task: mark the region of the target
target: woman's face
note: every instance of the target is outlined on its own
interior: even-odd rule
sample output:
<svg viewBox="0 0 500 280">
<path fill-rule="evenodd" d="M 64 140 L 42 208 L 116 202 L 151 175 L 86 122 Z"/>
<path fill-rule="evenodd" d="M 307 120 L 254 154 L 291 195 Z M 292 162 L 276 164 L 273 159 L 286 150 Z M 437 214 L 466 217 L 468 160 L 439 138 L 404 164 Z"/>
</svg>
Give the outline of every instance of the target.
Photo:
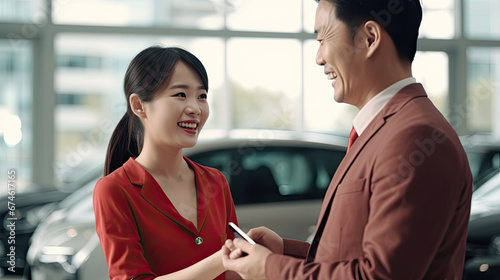
<svg viewBox="0 0 500 280">
<path fill-rule="evenodd" d="M 152 101 L 144 103 L 145 117 L 143 120 L 145 131 L 145 144 L 152 141 L 155 145 L 166 146 L 174 148 L 180 148 L 191 147 L 196 144 L 198 136 L 208 117 L 209 113 L 209 107 L 207 99 L 207 93 L 201 80 L 195 71 L 182 62 L 178 62 L 168 83 L 164 89 L 156 95 Z"/>
</svg>

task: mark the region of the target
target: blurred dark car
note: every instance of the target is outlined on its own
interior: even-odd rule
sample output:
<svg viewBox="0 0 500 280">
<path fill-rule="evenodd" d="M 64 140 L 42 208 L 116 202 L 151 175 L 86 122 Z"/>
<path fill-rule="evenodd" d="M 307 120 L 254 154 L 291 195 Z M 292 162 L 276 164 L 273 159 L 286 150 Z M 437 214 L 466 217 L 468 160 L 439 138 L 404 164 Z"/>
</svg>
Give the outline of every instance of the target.
<svg viewBox="0 0 500 280">
<path fill-rule="evenodd" d="M 245 231 L 253 227 L 263 225 L 271 228 L 283 237 L 305 240 L 310 234 L 316 223 L 324 194 L 333 175 L 345 154 L 347 141 L 346 137 L 319 134 L 276 131 L 232 131 L 223 138 L 206 135 L 194 148 L 186 149 L 184 154 L 195 162 L 221 170 L 229 182 L 240 226 Z M 41 222 L 33 235 L 27 259 L 30 270 L 26 278 L 36 279 L 73 279 L 84 280 L 107 279 L 107 267 L 95 229 L 92 201 L 92 192 L 97 178 L 58 204 L 58 209 Z"/>
<path fill-rule="evenodd" d="M 59 188 L 52 190 L 41 190 L 33 185 L 27 188 L 26 191 L 16 193 L 13 201 L 15 204 L 15 210 L 12 214 L 7 207 L 9 200 L 8 196 L 0 196 L 0 205 L 6 205 L 0 208 L 0 218 L 2 222 L 0 229 L 0 276 L 7 275 L 22 275 L 26 262 L 26 253 L 28 249 L 30 239 L 35 229 L 42 220 L 55 209 L 57 204 L 76 190 L 89 181 L 95 178 L 103 169 L 97 170 L 95 162 L 86 162 L 79 166 L 79 172 L 73 173 L 69 172 L 63 183 Z M 15 223 L 15 230 L 11 231 L 13 220 Z M 11 233 L 15 235 L 15 239 L 9 239 Z M 11 245 L 15 247 L 14 253 L 11 249 Z M 89 171 L 81 174 L 81 170 Z"/>
<path fill-rule="evenodd" d="M 500 139 L 495 138 L 489 134 L 473 134 L 475 135 L 463 136 L 461 137 L 461 141 L 467 154 L 474 180 L 474 189 L 478 188 L 500 170 Z"/>
<path fill-rule="evenodd" d="M 14 275 L 22 275 L 25 264 L 25 255 L 28 249 L 29 239 L 37 225 L 42 220 L 55 208 L 56 204 L 67 196 L 67 194 L 59 191 L 45 191 L 36 193 L 17 193 L 14 201 L 16 209 L 12 214 L 7 207 L 9 200 L 5 197 L 0 197 L 0 205 L 5 205 L 0 213 L 2 220 L 2 225 L 0 229 L 0 276 L 7 274 Z M 12 245 L 15 250 L 10 250 Z M 12 235 L 14 239 L 8 239 Z"/>
<path fill-rule="evenodd" d="M 464 280 L 500 280 L 500 172 L 498 172 L 473 193 L 470 222 L 468 231 L 466 255 L 466 259 L 464 267 Z"/>
</svg>

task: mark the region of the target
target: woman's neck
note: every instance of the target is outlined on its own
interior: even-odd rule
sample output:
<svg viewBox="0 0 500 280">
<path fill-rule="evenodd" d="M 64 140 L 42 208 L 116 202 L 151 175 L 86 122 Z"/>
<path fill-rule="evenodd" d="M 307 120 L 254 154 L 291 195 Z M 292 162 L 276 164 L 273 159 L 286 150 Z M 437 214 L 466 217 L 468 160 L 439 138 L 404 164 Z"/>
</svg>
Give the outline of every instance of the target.
<svg viewBox="0 0 500 280">
<path fill-rule="evenodd" d="M 177 177 L 185 172 L 189 167 L 183 158 L 182 149 L 161 149 L 156 148 L 154 149 L 150 148 L 146 144 L 143 149 L 139 155 L 135 160 L 152 175 L 158 175 L 170 177 Z"/>
</svg>

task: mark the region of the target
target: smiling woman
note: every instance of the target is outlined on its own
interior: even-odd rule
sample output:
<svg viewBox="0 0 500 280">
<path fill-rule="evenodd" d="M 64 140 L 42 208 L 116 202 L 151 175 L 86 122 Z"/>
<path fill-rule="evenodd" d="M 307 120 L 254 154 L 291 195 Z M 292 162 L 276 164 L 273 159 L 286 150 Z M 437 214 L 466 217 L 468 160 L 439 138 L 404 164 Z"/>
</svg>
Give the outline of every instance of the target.
<svg viewBox="0 0 500 280">
<path fill-rule="evenodd" d="M 104 177 L 97 182 L 93 195 L 96 228 L 108 266 L 110 279 L 227 279 L 222 263 L 220 248 L 225 240 L 234 236 L 227 226 L 229 222 L 237 223 L 235 211 L 228 184 L 223 174 L 218 170 L 200 165 L 183 156 L 181 149 L 194 146 L 209 114 L 209 108 L 207 100 L 208 79 L 205 67 L 193 54 L 181 48 L 155 46 L 143 50 L 131 61 L 125 76 L 124 90 L 127 103 L 127 111 L 118 124 L 111 138 L 106 157 Z"/>
</svg>

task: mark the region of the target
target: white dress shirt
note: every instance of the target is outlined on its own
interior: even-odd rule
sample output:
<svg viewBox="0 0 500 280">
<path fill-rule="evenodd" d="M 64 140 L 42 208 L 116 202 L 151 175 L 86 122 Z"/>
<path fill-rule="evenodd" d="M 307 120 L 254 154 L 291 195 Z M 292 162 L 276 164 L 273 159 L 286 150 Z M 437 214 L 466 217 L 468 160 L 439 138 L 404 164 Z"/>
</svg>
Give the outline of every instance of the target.
<svg viewBox="0 0 500 280">
<path fill-rule="evenodd" d="M 353 125 L 359 137 L 362 133 L 374 118 L 383 108 L 395 94 L 408 85 L 416 83 L 416 79 L 414 77 L 410 77 L 399 81 L 393 84 L 382 91 L 366 103 L 364 107 L 360 110 L 356 116 L 353 121 Z"/>
</svg>

